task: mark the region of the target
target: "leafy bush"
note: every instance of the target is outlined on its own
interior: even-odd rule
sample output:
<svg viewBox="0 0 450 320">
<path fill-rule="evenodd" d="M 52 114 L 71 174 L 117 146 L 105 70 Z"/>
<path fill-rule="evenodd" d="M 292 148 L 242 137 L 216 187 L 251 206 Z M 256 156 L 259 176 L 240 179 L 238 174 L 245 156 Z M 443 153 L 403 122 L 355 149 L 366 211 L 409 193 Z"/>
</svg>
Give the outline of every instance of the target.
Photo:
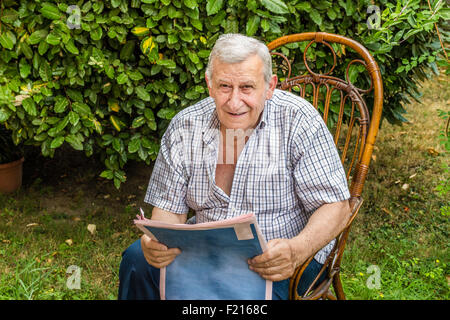
<svg viewBox="0 0 450 320">
<path fill-rule="evenodd" d="M 150 163 L 157 155 L 160 137 L 172 117 L 180 110 L 208 95 L 204 83 L 204 72 L 211 47 L 221 33 L 240 32 L 257 37 L 267 42 L 285 34 L 312 31 L 324 31 L 348 36 L 366 45 L 378 61 L 385 81 L 385 115 L 390 121 L 403 120 L 402 114 L 410 96 L 418 96 L 417 81 L 424 78 L 431 71 L 438 72 L 436 57 L 441 49 L 433 24 L 448 19 L 449 9 L 442 9 L 443 1 L 433 1 L 431 10 L 419 1 L 379 1 L 380 16 L 367 13 L 372 1 L 331 1 L 321 0 L 313 2 L 294 0 L 169 0 L 51 1 L 21 1 L 3 0 L 0 5 L 0 122 L 10 129 L 15 143 L 24 143 L 39 146 L 43 155 L 50 156 L 65 143 L 89 156 L 95 152 L 101 155 L 106 167 L 100 176 L 113 180 L 116 187 L 126 180 L 124 168 L 129 159 Z M 328 61 L 326 49 L 318 47 L 308 56 L 319 69 Z M 441 30 L 444 40 L 448 34 Z"/>
</svg>

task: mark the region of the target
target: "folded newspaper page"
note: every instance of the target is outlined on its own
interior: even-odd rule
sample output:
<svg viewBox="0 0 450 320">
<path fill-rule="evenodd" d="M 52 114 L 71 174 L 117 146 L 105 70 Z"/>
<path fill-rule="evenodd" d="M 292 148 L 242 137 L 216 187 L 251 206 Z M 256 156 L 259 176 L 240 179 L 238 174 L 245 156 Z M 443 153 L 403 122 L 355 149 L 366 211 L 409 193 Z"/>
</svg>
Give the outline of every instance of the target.
<svg viewBox="0 0 450 320">
<path fill-rule="evenodd" d="M 161 299 L 176 300 L 272 300 L 272 282 L 264 279 L 255 272 L 249 269 L 247 260 L 262 253 L 266 250 L 266 242 L 259 229 L 255 215 L 251 213 L 233 218 L 219 221 L 194 224 L 171 224 L 144 218 L 142 214 L 134 222 L 137 227 L 150 237 L 157 240 L 170 248 L 177 247 L 182 251 L 169 266 L 160 269 L 160 293 Z"/>
</svg>

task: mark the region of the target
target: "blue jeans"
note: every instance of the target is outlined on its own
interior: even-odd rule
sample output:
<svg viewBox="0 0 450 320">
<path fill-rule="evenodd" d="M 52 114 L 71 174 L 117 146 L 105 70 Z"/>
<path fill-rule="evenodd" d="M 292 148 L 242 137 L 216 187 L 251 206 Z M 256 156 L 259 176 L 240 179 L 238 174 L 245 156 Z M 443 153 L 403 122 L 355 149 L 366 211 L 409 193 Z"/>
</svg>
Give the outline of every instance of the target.
<svg viewBox="0 0 450 320">
<path fill-rule="evenodd" d="M 137 240 L 123 252 L 119 272 L 119 287 L 118 300 L 160 300 L 159 289 L 159 280 L 160 274 L 159 269 L 148 264 L 142 252 L 140 240 Z M 312 282 L 320 270 L 322 265 L 313 259 L 304 272 L 298 286 L 297 290 L 300 295 L 304 293 Z M 287 300 L 289 296 L 289 279 L 281 281 L 273 282 L 273 289 L 272 296 L 273 300 Z M 319 282 L 326 276 L 324 271 Z"/>
</svg>

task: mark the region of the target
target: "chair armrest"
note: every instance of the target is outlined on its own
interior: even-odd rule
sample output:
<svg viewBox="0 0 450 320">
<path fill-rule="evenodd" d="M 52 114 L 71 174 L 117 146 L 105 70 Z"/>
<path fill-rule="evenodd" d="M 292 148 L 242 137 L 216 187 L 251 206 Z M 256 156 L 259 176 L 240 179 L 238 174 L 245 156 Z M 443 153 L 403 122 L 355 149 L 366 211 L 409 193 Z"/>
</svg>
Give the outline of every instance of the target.
<svg viewBox="0 0 450 320">
<path fill-rule="evenodd" d="M 353 221 L 362 205 L 363 201 L 362 197 L 350 198 L 351 216 L 346 226 L 336 238 L 336 242 L 332 250 L 325 261 L 320 271 L 304 294 L 300 297 L 297 292 L 297 288 L 300 280 L 305 270 L 313 259 L 317 252 L 316 252 L 311 256 L 300 266 L 296 269 L 293 275 L 290 279 L 289 290 L 289 299 L 315 300 L 326 295 L 326 297 L 333 278 L 336 273 L 340 271 L 340 263 L 345 246 L 349 230 Z M 323 282 L 319 284 L 316 283 L 320 277 L 327 270 L 327 276 Z"/>
</svg>

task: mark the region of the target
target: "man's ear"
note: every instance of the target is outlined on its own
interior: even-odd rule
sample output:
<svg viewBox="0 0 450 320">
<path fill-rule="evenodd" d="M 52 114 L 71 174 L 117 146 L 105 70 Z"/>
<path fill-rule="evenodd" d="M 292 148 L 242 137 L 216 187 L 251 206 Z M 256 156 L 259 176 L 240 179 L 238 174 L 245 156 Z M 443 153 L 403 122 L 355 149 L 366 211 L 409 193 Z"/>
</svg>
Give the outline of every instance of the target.
<svg viewBox="0 0 450 320">
<path fill-rule="evenodd" d="M 205 73 L 205 80 L 208 88 L 209 94 L 210 96 L 211 94 L 211 87 L 212 89 L 211 85 L 210 80 L 209 81 L 206 71 Z"/>
<path fill-rule="evenodd" d="M 268 85 L 268 88 L 266 94 L 266 100 L 267 100 L 271 99 L 275 89 L 278 82 L 278 78 L 277 75 L 272 75 L 272 77 Z"/>
</svg>

